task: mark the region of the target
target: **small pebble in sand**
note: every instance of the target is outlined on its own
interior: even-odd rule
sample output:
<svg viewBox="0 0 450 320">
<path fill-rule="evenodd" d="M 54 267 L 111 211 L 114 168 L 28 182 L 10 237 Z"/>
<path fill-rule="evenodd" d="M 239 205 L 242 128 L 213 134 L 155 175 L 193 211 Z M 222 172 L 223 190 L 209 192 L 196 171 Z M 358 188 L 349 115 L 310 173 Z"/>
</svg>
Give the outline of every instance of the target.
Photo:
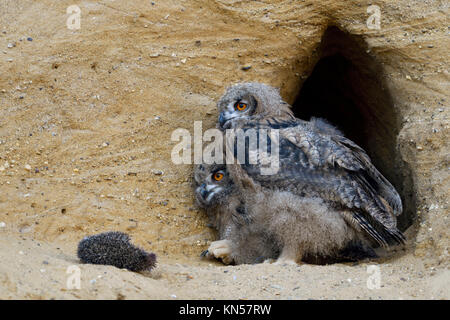
<svg viewBox="0 0 450 320">
<path fill-rule="evenodd" d="M 152 170 L 152 173 L 155 175 L 162 175 L 165 173 L 163 171 L 159 170 Z"/>
<path fill-rule="evenodd" d="M 7 47 L 10 48 L 12 48 L 16 46 L 16 44 L 14 43 L 8 43 Z"/>
<path fill-rule="evenodd" d="M 244 65 L 246 66 L 242 66 L 241 69 L 241 70 L 246 71 L 247 71 L 253 67 L 250 65 Z"/>
<path fill-rule="evenodd" d="M 6 223 L 4 222 L 0 222 L 0 228 L 4 228 L 6 225 Z"/>
<path fill-rule="evenodd" d="M 28 36 L 27 41 L 31 41 L 30 42 L 34 40 L 30 37 L 29 38 Z"/>
<path fill-rule="evenodd" d="M 31 171 L 32 167 L 28 164 L 27 164 L 24 166 L 25 170 L 30 171 Z"/>
<path fill-rule="evenodd" d="M 275 284 L 272 284 L 271 287 L 277 289 L 282 290 L 280 289 L 284 289 L 280 286 Z"/>
</svg>

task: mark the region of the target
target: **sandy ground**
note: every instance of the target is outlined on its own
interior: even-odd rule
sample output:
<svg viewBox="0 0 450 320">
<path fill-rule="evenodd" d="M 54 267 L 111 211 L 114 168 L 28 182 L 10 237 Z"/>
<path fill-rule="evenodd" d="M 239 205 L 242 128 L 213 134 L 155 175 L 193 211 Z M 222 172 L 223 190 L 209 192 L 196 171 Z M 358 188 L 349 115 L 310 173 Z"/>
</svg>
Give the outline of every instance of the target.
<svg viewBox="0 0 450 320">
<path fill-rule="evenodd" d="M 425 265 L 421 260 L 407 255 L 392 261 L 382 261 L 362 263 L 357 265 L 339 264 L 328 266 L 298 265 L 300 266 L 265 264 L 254 265 L 224 266 L 218 263 L 204 262 L 194 258 L 173 260 L 161 259 L 157 268 L 148 273 L 135 273 L 109 266 L 83 265 L 77 261 L 74 247 L 57 245 L 20 237 L 11 237 L 3 234 L 0 240 L 0 248 L 2 255 L 0 296 L 4 299 L 18 298 L 23 299 L 448 299 L 449 271 Z M 80 275 L 79 290 L 75 279 L 76 275 Z"/>
<path fill-rule="evenodd" d="M 365 29 L 368 2 L 351 5 L 341 1 L 272 1 L 140 1 L 108 0 L 102 1 L 0 0 L 0 299 L 7 299 L 416 299 L 449 299 L 450 275 L 448 268 L 448 39 L 446 17 L 449 8 L 439 1 L 380 1 L 384 15 L 382 34 Z M 205 214 L 194 206 L 192 190 L 192 166 L 177 166 L 170 161 L 171 133 L 177 128 L 185 128 L 192 132 L 194 121 L 203 120 L 203 129 L 214 126 L 217 116 L 214 102 L 229 84 L 240 81 L 262 81 L 278 87 L 287 101 L 291 103 L 311 68 L 311 54 L 330 19 L 356 34 L 368 34 L 368 41 L 386 68 L 393 87 L 399 89 L 396 104 L 405 120 L 399 141 L 405 160 L 413 166 L 418 219 L 408 231 L 408 245 L 387 259 L 357 264 L 278 266 L 272 264 L 229 266 L 199 259 L 199 255 L 216 236 L 206 225 Z M 158 268 L 148 274 L 138 274 L 106 266 L 81 265 L 76 258 L 76 245 L 83 236 L 110 230 L 128 231 L 135 243 L 159 256 Z M 68 30 L 66 8 L 75 2 L 81 9 L 81 29 Z M 69 266 L 80 268 L 81 289 L 71 289 L 67 284 Z M 380 289 L 368 289 L 367 282 L 372 273 L 369 264 L 380 267 Z M 252 66 L 244 72 L 242 66 Z"/>
</svg>

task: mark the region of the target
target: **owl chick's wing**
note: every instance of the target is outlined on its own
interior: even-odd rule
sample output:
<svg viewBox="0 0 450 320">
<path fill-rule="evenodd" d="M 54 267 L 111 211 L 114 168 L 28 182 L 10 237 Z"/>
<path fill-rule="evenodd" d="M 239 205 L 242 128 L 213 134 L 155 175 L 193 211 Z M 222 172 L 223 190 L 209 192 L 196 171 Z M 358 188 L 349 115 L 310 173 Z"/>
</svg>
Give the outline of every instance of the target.
<svg viewBox="0 0 450 320">
<path fill-rule="evenodd" d="M 303 150 L 312 164 L 327 167 L 339 167 L 352 172 L 359 172 L 364 178 L 374 189 L 388 204 L 391 208 L 393 213 L 397 216 L 401 214 L 403 209 L 400 196 L 390 182 L 375 168 L 366 152 L 360 147 L 352 141 L 346 138 L 341 134 L 324 134 L 321 132 L 306 130 L 300 125 L 299 126 L 291 127 L 282 130 L 282 136 L 289 140 Z"/>
<path fill-rule="evenodd" d="M 332 135 L 314 131 L 298 122 L 295 126 L 289 125 L 284 127 L 277 122 L 276 126 L 279 130 L 280 162 L 280 167 L 276 177 L 261 176 L 255 166 L 243 166 L 249 176 L 263 185 L 271 187 L 278 184 L 282 185 L 302 195 L 307 194 L 312 191 L 322 197 L 336 202 L 344 208 L 350 209 L 353 215 L 351 222 L 357 224 L 383 246 L 393 243 L 404 243 L 404 236 L 397 230 L 395 215 L 401 213 L 402 207 L 400 197 L 394 188 L 376 169 L 363 149 L 341 135 Z"/>
<path fill-rule="evenodd" d="M 381 197 L 385 200 L 392 209 L 395 216 L 397 216 L 401 214 L 403 210 L 401 198 L 396 190 L 392 185 L 376 168 L 372 163 L 366 152 L 352 141 L 342 136 L 332 136 L 331 139 L 338 147 L 338 151 L 342 158 L 346 158 L 353 163 L 357 163 L 356 169 L 364 175 L 364 177 Z M 343 160 L 342 163 L 345 169 L 351 170 L 356 167 L 352 165 L 347 166 L 347 161 Z M 333 161 L 328 164 L 333 166 Z"/>
<path fill-rule="evenodd" d="M 316 170 L 331 173 L 335 173 L 350 180 L 351 184 L 337 190 L 337 195 L 341 203 L 352 209 L 357 209 L 353 217 L 361 227 L 374 237 L 377 241 L 384 245 L 383 239 L 389 242 L 404 242 L 404 237 L 396 228 L 396 220 L 395 215 L 399 215 L 402 211 L 402 205 L 400 197 L 395 189 L 375 167 L 364 150 L 353 142 L 342 135 L 335 135 L 319 134 L 314 131 L 306 130 L 300 125 L 281 130 L 281 138 L 285 138 L 302 150 L 307 156 L 310 163 Z"/>
</svg>

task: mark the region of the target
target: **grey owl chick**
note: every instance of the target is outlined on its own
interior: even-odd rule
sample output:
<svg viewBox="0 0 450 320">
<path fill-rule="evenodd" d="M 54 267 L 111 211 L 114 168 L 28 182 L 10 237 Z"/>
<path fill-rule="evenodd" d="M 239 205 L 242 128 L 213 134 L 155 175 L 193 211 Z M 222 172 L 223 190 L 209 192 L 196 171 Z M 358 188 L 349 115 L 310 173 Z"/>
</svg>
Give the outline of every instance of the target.
<svg viewBox="0 0 450 320">
<path fill-rule="evenodd" d="M 307 121 L 295 118 L 288 103 L 284 102 L 276 89 L 267 85 L 258 83 L 244 83 L 231 86 L 218 102 L 218 108 L 220 113 L 218 127 L 223 130 L 230 129 L 241 129 L 245 132 L 250 129 L 277 129 L 279 134 L 279 140 L 275 142 L 279 149 L 279 171 L 272 175 L 262 175 L 259 163 L 253 164 L 247 161 L 234 168 L 242 168 L 235 175 L 237 180 L 249 181 L 265 189 L 288 191 L 300 197 L 322 198 L 330 210 L 338 210 L 347 223 L 355 232 L 368 237 L 381 246 L 405 243 L 404 235 L 396 228 L 396 216 L 402 213 L 402 203 L 399 195 L 393 186 L 374 166 L 365 151 L 332 126 L 322 120 L 314 119 Z M 255 150 L 249 150 L 249 145 L 245 145 L 246 155 Z M 271 141 L 269 135 L 266 141 Z"/>
<path fill-rule="evenodd" d="M 195 192 L 197 203 L 200 207 L 204 208 L 209 218 L 210 225 L 218 231 L 219 240 L 212 243 L 207 251 L 206 255 L 221 259 L 225 264 L 229 264 L 233 263 L 238 264 L 249 264 L 258 263 L 268 259 L 274 259 L 278 256 L 279 252 L 278 246 L 266 231 L 258 225 L 253 223 L 252 219 L 246 210 L 242 197 L 237 193 L 237 189 L 230 177 L 224 165 L 215 165 L 201 164 L 195 166 L 194 170 Z"/>
<path fill-rule="evenodd" d="M 249 184 L 243 184 L 239 181 L 234 181 L 227 168 L 221 165 L 209 165 L 203 164 L 196 167 L 194 173 L 196 185 L 196 195 L 198 203 L 206 210 L 212 224 L 219 232 L 219 241 L 213 242 L 208 250 L 207 255 L 221 259 L 226 263 L 257 263 L 269 259 L 277 259 L 277 263 L 306 261 L 316 263 L 343 261 L 349 260 L 353 261 L 369 257 L 376 257 L 374 251 L 348 225 L 337 210 L 332 210 L 319 198 L 301 198 L 288 191 L 273 191 Z"/>
</svg>

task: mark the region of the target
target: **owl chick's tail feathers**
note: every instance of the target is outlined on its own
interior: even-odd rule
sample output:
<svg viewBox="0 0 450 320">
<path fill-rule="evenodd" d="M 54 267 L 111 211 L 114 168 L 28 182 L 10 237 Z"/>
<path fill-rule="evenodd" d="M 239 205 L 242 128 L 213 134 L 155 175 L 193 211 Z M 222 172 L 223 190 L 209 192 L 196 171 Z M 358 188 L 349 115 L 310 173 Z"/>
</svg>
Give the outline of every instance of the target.
<svg viewBox="0 0 450 320">
<path fill-rule="evenodd" d="M 391 228 L 386 227 L 376 220 L 369 216 L 365 215 L 365 216 L 360 212 L 354 212 L 352 216 L 352 220 L 360 227 L 374 240 L 382 247 L 387 247 L 393 245 L 402 245 L 406 243 L 406 239 L 402 232 L 395 227 Z"/>
<path fill-rule="evenodd" d="M 399 216 L 403 211 L 403 207 L 402 202 L 400 196 L 396 190 L 388 180 L 372 165 L 367 171 L 362 173 L 365 179 L 370 183 L 374 190 L 375 190 L 391 209 L 394 216 Z"/>
</svg>

